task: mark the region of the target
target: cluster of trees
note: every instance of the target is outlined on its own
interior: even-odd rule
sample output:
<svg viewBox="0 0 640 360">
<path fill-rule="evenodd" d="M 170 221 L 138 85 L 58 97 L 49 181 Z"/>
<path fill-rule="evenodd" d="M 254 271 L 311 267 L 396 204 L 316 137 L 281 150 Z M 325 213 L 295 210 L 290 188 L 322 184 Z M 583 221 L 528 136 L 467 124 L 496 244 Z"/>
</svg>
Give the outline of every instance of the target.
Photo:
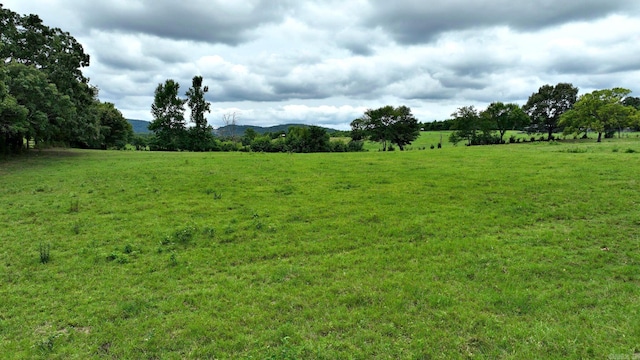
<svg viewBox="0 0 640 360">
<path fill-rule="evenodd" d="M 332 140 L 326 130 L 320 127 L 315 126 L 303 127 L 294 126 L 289 128 L 287 132 L 268 133 L 261 135 L 252 129 L 247 129 L 241 140 L 245 150 L 250 150 L 256 152 L 293 152 L 300 153 L 323 152 L 346 152 L 363 151 L 363 141 L 353 140 L 347 142 L 340 139 Z"/>
<path fill-rule="evenodd" d="M 464 140 L 469 145 L 505 143 L 504 136 L 507 130 L 525 130 L 529 133 L 545 133 L 548 141 L 554 139 L 554 133 L 561 132 L 566 135 L 572 134 L 579 135 L 591 131 L 598 132 L 598 143 L 603 136 L 608 137 L 627 128 L 638 128 L 640 124 L 640 98 L 629 97 L 631 90 L 619 88 L 599 90 L 578 97 L 578 88 L 568 83 L 560 83 L 556 85 L 545 85 L 530 96 L 526 104 L 521 107 L 516 104 L 491 103 L 485 110 L 480 111 L 471 106 L 460 107 L 452 115 L 452 119 L 442 124 L 449 124 L 452 131 L 449 140 L 454 144 Z"/>
<path fill-rule="evenodd" d="M 0 5 L 0 154 L 13 153 L 29 147 L 30 142 L 36 144 L 62 144 L 68 146 L 91 148 L 123 147 L 133 133 L 131 126 L 113 104 L 99 102 L 98 91 L 82 73 L 82 68 L 89 66 L 90 56 L 85 54 L 82 45 L 68 33 L 58 28 L 48 28 L 37 15 L 20 15 Z"/>
<path fill-rule="evenodd" d="M 392 106 L 385 106 L 377 109 L 368 109 L 361 118 L 356 119 L 351 122 L 351 138 L 356 141 L 367 140 L 381 143 L 383 151 L 389 149 L 393 149 L 392 144 L 397 145 L 400 150 L 404 150 L 405 146 L 411 144 L 420 134 L 420 124 L 411 112 L 411 109 L 405 106 L 394 107 Z"/>
<path fill-rule="evenodd" d="M 304 127 L 291 127 L 286 133 L 260 135 L 254 130 L 249 128 L 238 142 L 233 135 L 228 138 L 219 138 L 214 135 L 205 115 L 210 112 L 211 104 L 205 99 L 205 95 L 208 91 L 208 87 L 203 86 L 203 77 L 195 76 L 192 81 L 192 86 L 186 91 L 185 98 L 179 98 L 179 84 L 173 80 L 166 80 L 164 84 L 159 84 L 155 91 L 154 101 L 151 108 L 153 119 L 148 129 L 154 133 L 148 143 L 151 150 L 174 151 L 180 150 L 191 151 L 245 151 L 268 152 L 298 152 L 302 153 L 317 152 L 334 152 L 357 151 L 362 150 L 363 142 L 354 141 L 348 143 L 339 140 L 331 141 L 329 135 L 325 129 L 316 126 Z M 185 104 L 189 107 L 192 126 L 188 128 L 185 119 Z M 235 114 L 225 115 L 225 123 L 235 124 Z M 140 144 L 133 144 L 140 148 Z"/>
</svg>

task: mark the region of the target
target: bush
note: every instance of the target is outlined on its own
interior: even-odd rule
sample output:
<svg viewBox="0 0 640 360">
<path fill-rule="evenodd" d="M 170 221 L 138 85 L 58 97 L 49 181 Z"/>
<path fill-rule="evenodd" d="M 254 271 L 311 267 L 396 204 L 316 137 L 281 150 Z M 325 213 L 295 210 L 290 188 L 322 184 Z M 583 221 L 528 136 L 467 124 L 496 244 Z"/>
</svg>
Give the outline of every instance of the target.
<svg viewBox="0 0 640 360">
<path fill-rule="evenodd" d="M 349 152 L 356 152 L 363 151 L 364 146 L 364 142 L 359 140 L 352 140 L 347 144 L 347 148 Z"/>
<path fill-rule="evenodd" d="M 335 140 L 330 142 L 330 151 L 333 152 L 347 152 L 348 150 L 348 145 L 344 142 L 339 140 Z"/>
</svg>

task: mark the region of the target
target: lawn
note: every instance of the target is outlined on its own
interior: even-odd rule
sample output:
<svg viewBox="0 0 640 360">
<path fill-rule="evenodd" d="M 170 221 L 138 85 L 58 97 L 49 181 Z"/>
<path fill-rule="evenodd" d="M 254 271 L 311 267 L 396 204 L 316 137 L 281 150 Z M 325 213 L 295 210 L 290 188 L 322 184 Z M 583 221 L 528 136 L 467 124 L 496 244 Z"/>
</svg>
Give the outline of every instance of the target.
<svg viewBox="0 0 640 360">
<path fill-rule="evenodd" d="M 44 151 L 0 162 L 0 351 L 4 358 L 102 359 L 252 359 L 607 358 L 631 358 L 640 351 L 640 140 L 634 137 L 604 141 L 546 142 L 479 147 L 453 146 L 445 141 L 443 149 L 428 149 L 437 134 L 424 134 L 411 151 L 314 154 L 210 153 L 168 153 L 66 150 Z"/>
</svg>

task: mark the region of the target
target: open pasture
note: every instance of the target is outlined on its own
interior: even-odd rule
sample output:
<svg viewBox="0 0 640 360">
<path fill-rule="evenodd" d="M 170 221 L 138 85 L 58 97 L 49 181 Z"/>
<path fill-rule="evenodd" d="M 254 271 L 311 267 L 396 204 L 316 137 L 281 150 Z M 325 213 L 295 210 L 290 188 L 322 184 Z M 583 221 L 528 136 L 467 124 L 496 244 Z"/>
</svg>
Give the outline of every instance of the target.
<svg viewBox="0 0 640 360">
<path fill-rule="evenodd" d="M 604 358 L 640 354 L 640 141 L 629 138 L 571 143 L 534 143 L 477 147 L 453 146 L 423 151 L 328 154 L 170 153 L 62 150 L 31 153 L 28 157 L 0 162 L 0 352 L 3 358 L 114 359 L 250 358 L 257 359 Z"/>
</svg>

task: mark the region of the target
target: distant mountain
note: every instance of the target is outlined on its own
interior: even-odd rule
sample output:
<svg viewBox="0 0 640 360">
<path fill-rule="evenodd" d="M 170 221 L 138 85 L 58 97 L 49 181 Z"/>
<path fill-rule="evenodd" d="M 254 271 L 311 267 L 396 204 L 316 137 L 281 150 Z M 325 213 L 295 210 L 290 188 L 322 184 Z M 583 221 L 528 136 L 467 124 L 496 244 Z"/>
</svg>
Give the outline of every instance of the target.
<svg viewBox="0 0 640 360">
<path fill-rule="evenodd" d="M 260 134 L 269 133 L 287 132 L 290 127 L 308 127 L 311 125 L 301 124 L 284 124 L 269 127 L 265 127 L 249 125 L 236 125 L 234 126 L 230 125 L 224 126 L 214 130 L 215 135 L 234 136 L 240 136 L 244 135 L 245 131 L 250 128 Z M 148 128 L 150 122 L 142 120 L 127 119 L 131 124 L 135 134 L 148 134 L 152 132 Z M 339 130 L 329 128 L 321 127 L 327 131 L 327 133 L 331 134 Z"/>
<path fill-rule="evenodd" d="M 265 127 L 249 125 L 229 125 L 221 127 L 213 131 L 218 135 L 233 136 L 242 136 L 246 130 L 250 128 L 260 134 L 269 133 L 287 132 L 290 127 L 308 127 L 311 125 L 301 124 L 283 124 L 269 127 Z M 320 127 L 327 131 L 327 133 L 331 134 L 339 130 L 324 127 Z"/>
<path fill-rule="evenodd" d="M 151 132 L 148 128 L 150 122 L 141 120 L 129 119 L 126 120 L 131 124 L 133 128 L 133 132 L 136 134 L 147 134 Z"/>
</svg>

